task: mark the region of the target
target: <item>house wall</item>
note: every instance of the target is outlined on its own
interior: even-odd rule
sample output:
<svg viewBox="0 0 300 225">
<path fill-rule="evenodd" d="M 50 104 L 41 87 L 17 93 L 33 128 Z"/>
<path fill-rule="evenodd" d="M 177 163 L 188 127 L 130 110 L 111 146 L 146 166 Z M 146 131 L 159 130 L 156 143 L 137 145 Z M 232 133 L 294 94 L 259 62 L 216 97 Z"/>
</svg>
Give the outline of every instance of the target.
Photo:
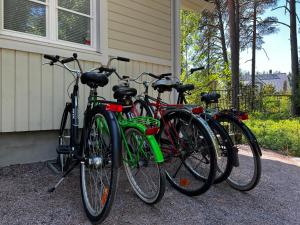
<svg viewBox="0 0 300 225">
<path fill-rule="evenodd" d="M 166 60 L 171 60 L 171 0 L 156 0 L 152 1 L 146 0 L 108 0 L 108 44 L 109 48 L 116 49 L 159 58 Z"/>
<path fill-rule="evenodd" d="M 58 129 L 60 123 L 60 119 L 65 103 L 69 98 L 67 92 L 68 86 L 73 80 L 71 75 L 65 69 L 58 67 L 52 67 L 48 65 L 42 66 L 43 58 L 41 54 L 32 53 L 5 49 L 0 49 L 0 85 L 1 89 L 0 94 L 0 132 L 17 132 L 28 131 L 49 130 Z M 169 66 L 160 65 L 137 61 L 131 61 L 130 63 L 120 62 L 113 65 L 118 69 L 120 74 L 132 75 L 136 76 L 143 72 L 163 73 L 171 71 Z M 114 76 L 111 76 L 109 85 L 99 90 L 99 94 L 110 99 L 112 98 L 112 86 L 118 83 L 118 79 Z M 80 104 L 81 116 L 87 103 L 87 99 L 89 92 L 88 86 L 81 85 L 80 90 Z M 97 62 L 81 61 L 85 71 L 98 66 Z M 143 90 L 142 85 L 133 85 L 132 86 L 137 88 L 140 94 Z"/>
</svg>

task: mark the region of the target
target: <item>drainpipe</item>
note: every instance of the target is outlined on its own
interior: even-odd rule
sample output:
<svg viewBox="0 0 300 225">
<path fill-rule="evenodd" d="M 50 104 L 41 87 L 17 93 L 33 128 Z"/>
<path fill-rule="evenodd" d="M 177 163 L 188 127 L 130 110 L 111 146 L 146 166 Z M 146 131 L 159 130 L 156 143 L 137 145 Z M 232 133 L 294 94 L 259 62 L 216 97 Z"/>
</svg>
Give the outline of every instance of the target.
<svg viewBox="0 0 300 225">
<path fill-rule="evenodd" d="M 181 55 L 180 45 L 181 41 L 180 28 L 180 14 L 181 4 L 181 0 L 173 0 L 172 3 L 172 32 L 172 52 L 172 72 L 174 77 L 179 79 L 180 78 L 181 70 L 181 65 L 180 61 L 181 59 L 180 55 Z M 176 103 L 177 99 L 177 93 L 173 92 L 174 99 L 174 103 Z"/>
</svg>

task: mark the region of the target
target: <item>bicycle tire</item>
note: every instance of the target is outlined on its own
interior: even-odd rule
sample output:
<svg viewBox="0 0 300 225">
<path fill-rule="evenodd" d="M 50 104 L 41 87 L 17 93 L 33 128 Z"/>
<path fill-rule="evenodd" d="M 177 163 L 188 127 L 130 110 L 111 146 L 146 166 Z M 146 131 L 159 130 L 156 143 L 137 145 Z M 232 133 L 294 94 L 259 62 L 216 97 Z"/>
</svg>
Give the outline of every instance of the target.
<svg viewBox="0 0 300 225">
<path fill-rule="evenodd" d="M 225 129 L 220 123 L 209 116 L 204 114 L 203 116 L 204 118 L 207 122 L 214 134 L 216 138 L 218 146 L 219 147 L 217 153 L 217 165 L 218 163 L 216 177 L 214 181 L 214 185 L 222 182 L 226 180 L 229 176 L 233 168 L 234 162 L 234 155 L 233 144 L 230 137 Z"/>
<path fill-rule="evenodd" d="M 124 144 L 122 149 L 123 160 L 123 164 L 129 181 L 133 189 L 139 198 L 144 202 L 151 205 L 159 202 L 162 198 L 165 192 L 166 179 L 164 171 L 160 164 L 156 162 L 154 157 L 151 143 L 147 139 L 145 135 L 137 129 L 133 128 L 127 128 L 125 131 L 126 142 L 128 145 L 130 153 L 130 157 Z M 139 150 L 136 151 L 136 147 L 140 147 L 142 143 L 135 143 L 139 146 L 137 146 L 133 143 L 138 139 L 143 142 L 142 146 L 144 153 L 141 157 L 139 154 Z M 150 187 L 151 182 L 153 186 L 149 188 L 152 189 L 147 191 L 145 187 L 147 183 Z M 150 178 L 152 182 L 145 181 L 146 175 Z M 134 140 L 131 139 L 134 135 Z M 142 171 L 143 167 L 145 170 Z M 151 168 L 154 169 L 152 172 Z M 143 176 L 138 176 L 142 174 L 141 171 Z"/>
<path fill-rule="evenodd" d="M 253 133 L 250 130 L 242 121 L 238 119 L 234 116 L 229 114 L 225 114 L 219 113 L 216 119 L 225 127 L 231 138 L 235 148 L 237 149 L 238 153 L 239 166 L 234 167 L 230 175 L 227 180 L 227 183 L 233 188 L 240 191 L 249 191 L 255 188 L 258 184 L 260 180 L 261 176 L 261 165 L 260 152 L 259 148 L 251 134 Z M 253 167 L 250 168 L 249 178 L 246 182 L 241 180 L 245 180 L 245 175 L 249 169 L 243 169 L 247 166 L 246 163 L 250 166 L 247 159 L 253 158 Z M 244 142 L 247 141 L 247 143 Z"/>
<path fill-rule="evenodd" d="M 166 163 L 165 168 L 167 179 L 174 188 L 180 192 L 189 196 L 194 196 L 202 194 L 209 190 L 214 181 L 216 173 L 216 167 L 217 163 L 216 159 L 216 155 L 213 143 L 207 130 L 198 120 L 198 119 L 189 112 L 185 110 L 172 110 L 164 115 L 161 120 L 161 128 L 158 137 L 160 141 L 162 150 L 165 155 L 166 162 L 171 161 L 171 165 L 166 165 L 169 163 Z M 176 142 L 180 140 L 179 136 L 183 136 L 182 141 L 185 137 L 189 141 L 188 145 L 179 144 L 181 149 L 188 149 L 188 153 L 186 150 L 179 151 L 178 155 L 171 155 L 174 153 L 167 152 L 167 144 L 173 148 Z M 205 176 L 196 170 L 199 165 L 195 168 L 190 164 L 193 162 L 190 158 L 197 159 L 201 162 L 201 160 L 207 160 L 208 167 Z M 175 136 L 166 134 L 165 130 L 168 123 L 170 124 L 172 120 L 182 121 L 182 124 L 176 128 L 171 128 L 171 130 L 178 129 L 180 134 Z M 190 132 L 198 132 L 196 137 L 193 143 L 190 142 L 190 138 L 188 132 L 184 132 L 183 128 L 192 128 Z M 175 170 L 175 174 L 171 175 L 171 166 L 175 165 L 174 160 L 179 159 L 180 166 Z M 204 159 L 199 160 L 196 156 L 191 154 L 200 153 Z M 186 171 L 178 172 L 182 168 L 186 168 Z M 188 125 L 183 125 L 184 123 L 189 121 Z M 174 143 L 169 144 L 167 139 Z M 180 178 L 176 178 L 179 173 Z M 165 135 L 169 136 L 164 139 Z M 192 185 L 194 187 L 187 187 Z M 199 142 L 201 146 L 198 146 Z"/>
<path fill-rule="evenodd" d="M 137 116 L 148 116 L 153 117 L 153 113 L 151 111 L 150 107 L 148 106 L 146 101 L 141 99 L 139 99 L 135 101 L 134 104 L 133 111 L 134 109 L 133 114 Z"/>
<path fill-rule="evenodd" d="M 118 181 L 120 162 L 120 151 L 119 146 L 121 146 L 121 142 L 118 124 L 114 114 L 105 110 L 104 107 L 97 106 L 88 112 L 83 131 L 83 141 L 81 154 L 82 158 L 89 158 L 83 163 L 81 163 L 80 170 L 81 196 L 86 214 L 92 223 L 100 223 L 104 221 L 110 212 L 116 194 Z M 93 170 L 101 169 L 102 175 L 104 168 L 107 168 L 108 173 L 107 180 L 109 177 L 107 188 L 101 178 L 101 189 L 98 194 L 101 194 L 97 197 L 91 201 L 98 201 L 98 205 L 100 205 L 100 209 L 98 212 L 91 206 L 91 202 L 87 193 L 86 170 Z M 100 139 L 102 142 L 102 146 L 101 153 L 93 151 L 95 146 L 99 146 Z M 96 166 L 101 160 L 95 156 L 102 157 L 102 164 L 97 168 Z M 89 162 L 95 162 L 94 165 L 85 165 Z M 93 137 L 91 132 L 100 132 L 98 135 L 93 133 L 94 137 Z M 99 125 L 99 119 L 102 126 L 101 131 Z M 96 145 L 91 144 L 97 140 Z M 107 124 L 107 128 L 105 131 L 105 124 Z M 96 129 L 92 130 L 94 125 Z M 93 154 L 95 158 L 91 158 Z M 100 182 L 95 186 L 99 186 Z M 108 144 L 105 143 L 107 140 Z"/>
</svg>

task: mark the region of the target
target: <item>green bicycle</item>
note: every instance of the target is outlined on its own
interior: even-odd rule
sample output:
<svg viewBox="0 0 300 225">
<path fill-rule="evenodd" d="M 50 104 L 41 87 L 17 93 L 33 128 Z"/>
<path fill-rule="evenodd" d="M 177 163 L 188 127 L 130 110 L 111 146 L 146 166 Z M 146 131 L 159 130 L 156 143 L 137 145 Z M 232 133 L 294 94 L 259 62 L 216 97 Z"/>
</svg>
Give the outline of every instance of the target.
<svg viewBox="0 0 300 225">
<path fill-rule="evenodd" d="M 123 108 L 123 112 L 116 115 L 119 124 L 123 148 L 122 149 L 122 158 L 126 174 L 131 185 L 135 192 L 141 200 L 148 204 L 155 204 L 161 200 L 165 191 L 165 174 L 161 164 L 165 161 L 159 145 L 156 140 L 155 136 L 159 131 L 160 124 L 159 120 L 154 119 L 150 117 L 133 117 L 131 113 L 133 104 L 132 97 L 136 96 L 137 90 L 128 86 L 128 82 L 124 84 L 118 85 L 113 87 L 114 97 Z M 114 73 L 121 79 L 125 79 L 120 77 L 117 73 Z"/>
</svg>

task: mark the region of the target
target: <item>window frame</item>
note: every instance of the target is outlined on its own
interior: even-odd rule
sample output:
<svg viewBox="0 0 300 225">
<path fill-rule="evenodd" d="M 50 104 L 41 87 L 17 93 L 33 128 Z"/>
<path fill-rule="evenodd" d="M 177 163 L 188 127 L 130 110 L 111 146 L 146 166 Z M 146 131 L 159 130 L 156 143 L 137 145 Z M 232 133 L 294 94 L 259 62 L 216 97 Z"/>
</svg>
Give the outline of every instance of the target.
<svg viewBox="0 0 300 225">
<path fill-rule="evenodd" d="M 0 0 L 0 39 L 3 34 L 3 36 L 12 37 L 21 40 L 32 42 L 32 41 L 40 45 L 55 45 L 60 46 L 64 48 L 74 48 L 80 50 L 92 52 L 102 53 L 101 48 L 101 40 L 100 26 L 102 18 L 102 10 L 98 10 L 98 14 L 96 9 L 101 8 L 101 0 L 91 0 L 91 8 L 90 12 L 91 26 L 91 46 L 67 41 L 58 39 L 58 11 L 60 7 L 58 5 L 58 0 L 46 0 L 46 2 L 42 2 L 37 0 L 26 0 L 28 1 L 37 3 L 46 6 L 46 36 L 41 36 L 28 33 L 20 32 L 7 29 L 4 28 L 4 0 Z"/>
</svg>

